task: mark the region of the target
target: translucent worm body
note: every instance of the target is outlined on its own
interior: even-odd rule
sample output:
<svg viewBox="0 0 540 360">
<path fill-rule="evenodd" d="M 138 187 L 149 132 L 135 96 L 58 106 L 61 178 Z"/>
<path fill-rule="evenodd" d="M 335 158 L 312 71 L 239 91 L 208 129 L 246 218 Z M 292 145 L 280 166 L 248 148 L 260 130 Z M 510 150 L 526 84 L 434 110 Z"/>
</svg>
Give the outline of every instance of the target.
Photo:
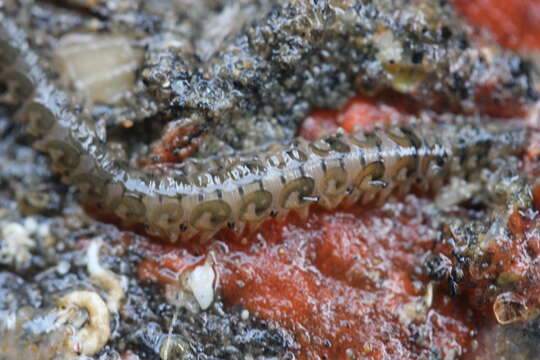
<svg viewBox="0 0 540 360">
<path fill-rule="evenodd" d="M 316 202 L 331 209 L 342 203 L 382 201 L 396 188 L 406 191 L 413 184 L 427 187 L 449 176 L 465 176 L 494 159 L 520 150 L 525 140 L 525 131 L 521 128 L 492 123 L 484 126 L 447 124 L 392 128 L 352 134 L 337 133 L 314 142 L 298 139 L 287 146 L 279 146 L 262 155 L 221 161 L 198 172 L 181 175 L 154 175 L 127 166 L 127 161 L 118 158 L 98 136 L 86 114 L 71 105 L 67 96 L 50 81 L 40 68 L 38 58 L 12 23 L 0 15 L 0 79 L 25 101 L 17 116 L 27 122 L 27 131 L 37 137 L 36 148 L 49 154 L 54 168 L 65 182 L 78 188 L 85 203 L 117 216 L 125 227 L 144 225 L 149 233 L 175 241 L 196 238 L 203 242 L 226 225 L 241 233 L 247 223 L 253 227 L 270 217 L 284 216 L 291 210 L 306 214 L 311 203 Z"/>
</svg>

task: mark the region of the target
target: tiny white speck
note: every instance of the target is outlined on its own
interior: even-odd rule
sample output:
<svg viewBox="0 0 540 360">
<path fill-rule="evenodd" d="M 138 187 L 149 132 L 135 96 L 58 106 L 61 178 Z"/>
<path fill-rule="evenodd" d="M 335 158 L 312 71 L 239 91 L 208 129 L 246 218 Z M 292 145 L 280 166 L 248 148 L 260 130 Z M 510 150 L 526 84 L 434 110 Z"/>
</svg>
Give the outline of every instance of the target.
<svg viewBox="0 0 540 360">
<path fill-rule="evenodd" d="M 70 268 L 70 266 L 69 262 L 65 261 L 61 261 L 57 264 L 56 269 L 56 270 L 59 275 L 63 275 L 67 274 Z"/>
<path fill-rule="evenodd" d="M 33 234 L 34 233 L 38 230 L 39 225 L 35 219 L 33 218 L 26 218 L 24 221 L 23 225 L 28 232 Z"/>
</svg>

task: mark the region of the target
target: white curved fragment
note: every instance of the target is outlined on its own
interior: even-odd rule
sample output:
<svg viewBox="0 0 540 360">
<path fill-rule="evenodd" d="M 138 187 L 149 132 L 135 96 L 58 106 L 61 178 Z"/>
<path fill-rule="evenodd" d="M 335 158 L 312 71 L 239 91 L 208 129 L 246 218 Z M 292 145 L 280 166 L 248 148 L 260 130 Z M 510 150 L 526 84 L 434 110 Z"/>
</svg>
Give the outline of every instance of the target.
<svg viewBox="0 0 540 360">
<path fill-rule="evenodd" d="M 196 267 L 187 277 L 187 285 L 191 290 L 201 309 L 204 310 L 208 309 L 214 300 L 214 287 L 215 273 L 210 262 L 205 262 L 204 264 Z"/>
<path fill-rule="evenodd" d="M 73 349 L 78 349 L 80 354 L 85 355 L 92 355 L 98 352 L 107 342 L 111 334 L 110 327 L 110 315 L 107 306 L 101 297 L 97 293 L 90 291 L 72 291 L 61 298 L 58 303 L 58 306 L 66 308 L 76 306 L 85 310 L 88 312 L 88 323 L 78 330 L 72 338 L 68 340 Z"/>
<path fill-rule="evenodd" d="M 0 237 L 0 264 L 13 265 L 17 268 L 23 267 L 30 262 L 31 256 L 30 250 L 36 246 L 35 242 L 31 237 L 29 231 L 19 223 L 14 222 L 8 223 L 1 226 Z"/>
<path fill-rule="evenodd" d="M 135 73 L 141 62 L 142 54 L 133 47 L 129 37 L 118 35 L 102 35 L 79 33 L 77 34 L 68 34 L 61 39 L 55 52 L 55 60 L 61 73 L 65 74 L 78 91 L 86 94 L 91 102 L 115 104 L 124 98 L 132 90 L 135 80 Z"/>
<path fill-rule="evenodd" d="M 96 282 L 107 291 L 107 305 L 110 311 L 114 313 L 117 313 L 120 307 L 125 294 L 124 289 L 121 282 L 118 278 L 116 274 L 104 267 L 99 262 L 99 251 L 103 243 L 101 239 L 94 239 L 89 245 L 87 249 L 87 270 L 92 280 Z"/>
</svg>

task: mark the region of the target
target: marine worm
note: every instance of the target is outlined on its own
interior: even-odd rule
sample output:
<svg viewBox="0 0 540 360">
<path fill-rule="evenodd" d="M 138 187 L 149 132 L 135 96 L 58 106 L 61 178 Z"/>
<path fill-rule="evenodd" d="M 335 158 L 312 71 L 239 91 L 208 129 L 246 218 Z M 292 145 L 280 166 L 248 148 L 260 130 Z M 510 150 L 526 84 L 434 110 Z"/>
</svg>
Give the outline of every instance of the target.
<svg viewBox="0 0 540 360">
<path fill-rule="evenodd" d="M 285 146 L 278 146 L 264 154 L 221 162 L 202 171 L 183 174 L 148 174 L 139 169 L 128 167 L 126 159 L 119 159 L 99 137 L 85 113 L 71 104 L 67 96 L 50 81 L 39 65 L 39 58 L 30 48 L 15 25 L 0 15 L 0 80 L 6 83 L 11 92 L 26 100 L 16 116 L 25 121 L 28 132 L 36 137 L 35 148 L 50 155 L 53 169 L 61 175 L 63 181 L 78 187 L 83 202 L 112 213 L 120 219 L 122 226 L 129 227 L 144 224 L 150 234 L 166 238 L 171 241 L 197 239 L 202 242 L 208 240 L 218 231 L 227 226 L 241 233 L 246 224 L 253 228 L 270 217 L 284 216 L 291 211 L 305 213 L 314 201 L 329 209 L 344 203 L 383 201 L 395 188 L 404 191 L 413 184 L 426 187 L 450 176 L 466 176 L 489 164 L 491 160 L 520 151 L 525 141 L 525 129 L 508 124 L 488 123 L 480 126 L 474 122 L 411 125 L 351 134 L 337 133 L 312 142 L 299 138 Z"/>
</svg>

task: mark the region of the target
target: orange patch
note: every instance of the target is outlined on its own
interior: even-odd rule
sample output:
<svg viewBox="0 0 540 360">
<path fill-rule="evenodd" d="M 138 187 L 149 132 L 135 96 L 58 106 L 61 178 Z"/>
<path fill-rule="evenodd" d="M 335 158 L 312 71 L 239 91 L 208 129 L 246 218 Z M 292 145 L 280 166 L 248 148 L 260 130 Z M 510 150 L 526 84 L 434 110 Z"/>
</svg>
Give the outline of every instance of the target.
<svg viewBox="0 0 540 360">
<path fill-rule="evenodd" d="M 495 38 L 500 43 L 504 46 L 517 50 L 536 49 L 540 49 L 540 0 L 453 0 L 454 5 L 465 17 L 475 27 L 489 31 Z"/>
</svg>

